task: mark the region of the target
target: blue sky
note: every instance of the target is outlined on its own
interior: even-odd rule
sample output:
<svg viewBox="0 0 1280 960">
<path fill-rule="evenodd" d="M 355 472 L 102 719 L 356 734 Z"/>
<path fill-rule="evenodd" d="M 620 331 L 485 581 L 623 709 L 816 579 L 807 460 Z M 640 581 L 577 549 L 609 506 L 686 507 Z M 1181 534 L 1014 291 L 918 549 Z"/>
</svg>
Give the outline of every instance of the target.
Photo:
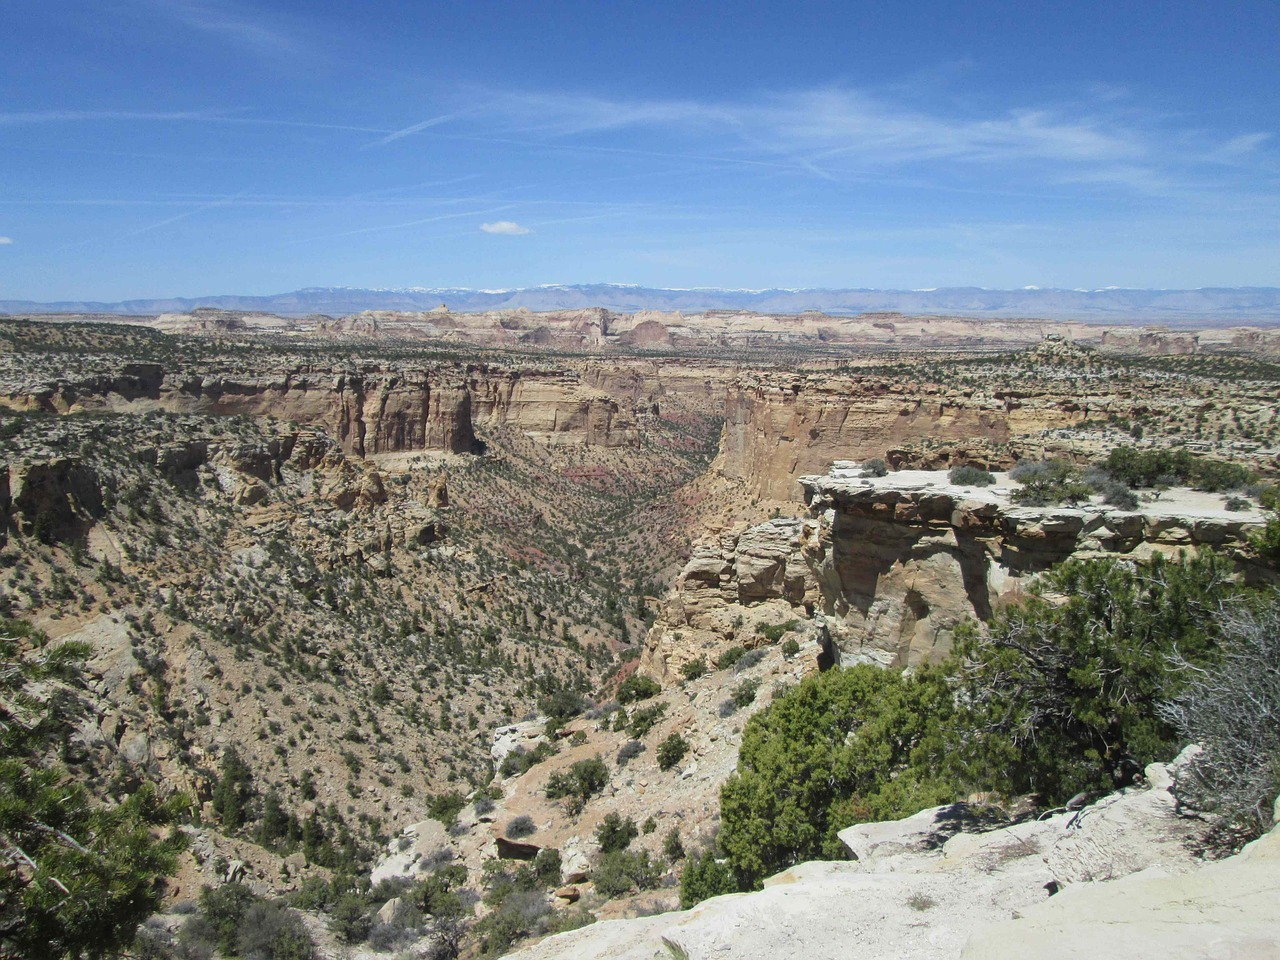
<svg viewBox="0 0 1280 960">
<path fill-rule="evenodd" d="M 607 281 L 662 286 L 789 287 L 1280 286 L 1280 3 L 1102 3 L 622 2 L 460 3 L 227 0 L 20 0 L 6 6 L 0 49 L 0 298 L 61 299 L 276 292 L 315 285 L 496 287 Z"/>
</svg>

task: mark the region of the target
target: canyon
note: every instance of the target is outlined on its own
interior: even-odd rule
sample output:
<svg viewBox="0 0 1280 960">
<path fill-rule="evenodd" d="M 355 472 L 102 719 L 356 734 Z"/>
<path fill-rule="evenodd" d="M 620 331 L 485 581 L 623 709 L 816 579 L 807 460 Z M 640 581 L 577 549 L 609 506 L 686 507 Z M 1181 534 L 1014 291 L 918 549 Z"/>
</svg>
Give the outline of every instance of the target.
<svg viewBox="0 0 1280 960">
<path fill-rule="evenodd" d="M 717 830 L 719 788 L 734 769 L 746 721 L 804 678 L 840 664 L 916 668 L 944 657 L 961 622 L 984 620 L 1031 589 L 1035 576 L 1067 558 L 1144 558 L 1210 548 L 1225 554 L 1251 583 L 1273 579 L 1250 543 L 1269 517 L 1257 495 L 1160 488 L 1132 509 L 1113 508 L 1096 495 L 1072 506 L 1021 506 L 1009 467 L 1052 457 L 1085 467 L 1118 446 L 1195 451 L 1270 478 L 1280 473 L 1280 376 L 1272 330 L 1124 331 L 1065 324 L 927 318 L 625 315 L 586 309 L 561 315 L 380 314 L 309 320 L 201 312 L 125 323 L 0 318 L 0 549 L 3 608 L 60 640 L 90 642 L 84 717 L 72 752 L 77 776 L 106 798 L 150 778 L 193 796 L 201 819 L 169 894 L 177 904 L 226 879 L 229 862 L 260 893 L 298 894 L 309 881 L 351 870 L 418 878 L 444 861 L 465 865 L 476 897 L 487 866 L 558 850 L 572 892 L 548 902 L 605 920 L 673 906 L 676 863 L 663 858 L 667 831 L 700 850 Z M 223 828 L 215 792 L 232 749 L 251 773 L 258 806 L 269 796 L 298 822 L 317 825 L 323 845 Z M 656 890 L 605 897 L 590 878 L 609 815 L 651 824 L 632 846 L 662 865 Z M 644 923 L 644 946 L 608 946 L 617 956 L 670 939 L 697 952 L 720 933 L 670 933 L 723 910 L 791 910 L 770 901 Z M 608 786 L 574 813 L 548 787 L 594 759 L 608 770 Z M 846 882 L 813 865 L 770 884 L 820 900 Z M 989 487 L 952 484 L 946 471 L 964 464 L 996 472 Z M 615 702 L 625 683 L 646 676 L 658 690 L 638 706 Z M 688 752 L 673 765 L 658 762 L 659 744 L 682 737 Z"/>
</svg>

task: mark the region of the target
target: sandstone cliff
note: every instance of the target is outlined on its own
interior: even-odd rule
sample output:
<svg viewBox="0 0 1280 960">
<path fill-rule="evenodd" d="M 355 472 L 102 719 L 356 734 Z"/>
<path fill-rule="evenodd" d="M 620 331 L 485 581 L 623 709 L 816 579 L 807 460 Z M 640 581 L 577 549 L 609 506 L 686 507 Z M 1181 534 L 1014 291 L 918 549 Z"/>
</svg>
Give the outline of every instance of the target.
<svg viewBox="0 0 1280 960">
<path fill-rule="evenodd" d="M 890 380 L 878 377 L 831 377 L 815 375 L 784 379 L 752 376 L 740 379 L 729 389 L 720 455 L 714 466 L 727 477 L 743 480 L 756 495 L 779 500 L 800 500 L 799 476 L 825 471 L 833 460 L 883 457 L 900 462 L 908 457 L 891 452 L 927 441 L 932 444 L 1007 444 L 1012 440 L 1077 425 L 1092 415 L 1130 407 L 1110 393 L 1093 397 L 1065 394 L 1061 388 L 1033 390 L 950 388 L 936 384 Z"/>
<path fill-rule="evenodd" d="M 336 367 L 305 364 L 259 371 L 247 365 L 233 371 L 132 363 L 117 366 L 92 375 L 15 385 L 0 402 L 13 409 L 64 414 L 91 411 L 143 412 L 150 409 L 205 415 L 271 417 L 327 430 L 346 453 L 362 456 L 417 450 L 466 453 L 477 449 L 476 426 L 506 426 L 545 443 L 608 447 L 633 446 L 640 436 L 632 405 L 624 406 L 571 370 L 524 370 L 482 366 L 443 365 L 416 367 L 374 364 Z"/>
<path fill-rule="evenodd" d="M 780 623 L 788 617 L 819 617 L 834 661 L 868 660 L 899 667 L 942 658 L 950 649 L 955 626 L 966 618 L 986 619 L 998 605 L 1016 596 L 1027 579 L 1070 557 L 1129 556 L 1138 558 L 1206 546 L 1238 553 L 1250 531 L 1263 522 L 1260 511 L 1226 512 L 1221 495 L 1171 492 L 1133 512 L 1094 503 L 1076 508 L 1035 508 L 1015 506 L 1008 497 L 1017 484 L 1003 477 L 991 488 L 956 487 L 941 472 L 900 471 L 881 478 L 863 477 L 858 469 L 838 463 L 829 475 L 801 478 L 808 516 L 778 519 L 700 541 L 674 585 L 661 618 L 650 633 L 642 662 L 646 671 L 659 678 L 674 677 L 683 663 L 739 642 L 764 642 L 750 630 L 755 623 Z"/>
</svg>

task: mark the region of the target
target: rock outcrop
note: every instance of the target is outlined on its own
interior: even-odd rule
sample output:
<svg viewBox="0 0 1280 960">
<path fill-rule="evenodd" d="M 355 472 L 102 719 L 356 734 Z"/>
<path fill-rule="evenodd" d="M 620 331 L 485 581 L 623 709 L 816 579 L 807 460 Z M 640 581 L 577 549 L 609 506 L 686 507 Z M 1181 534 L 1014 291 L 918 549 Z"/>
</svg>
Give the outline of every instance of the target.
<svg viewBox="0 0 1280 960">
<path fill-rule="evenodd" d="M 940 807 L 897 822 L 866 825 L 841 834 L 858 852 L 857 862 L 807 862 L 767 880 L 763 891 L 712 898 L 687 911 L 602 923 L 546 939 L 511 956 L 524 960 L 731 956 L 750 960 L 789 956 L 828 958 L 1003 958 L 1131 956 L 1136 957 L 1270 957 L 1280 942 L 1280 905 L 1273 893 L 1280 876 L 1280 828 L 1236 858 L 1207 865 L 1195 859 L 1179 841 L 1190 827 L 1175 814 L 1169 767 L 1157 763 L 1147 767 L 1148 782 L 1078 811 L 993 829 L 971 811 Z"/>
<path fill-rule="evenodd" d="M 739 642 L 751 645 L 755 624 L 783 624 L 789 617 L 818 618 L 834 660 L 841 662 L 871 661 L 898 668 L 941 658 L 950 650 L 955 627 L 966 618 L 984 619 L 1020 591 L 1029 578 L 1071 557 L 1123 556 L 1141 558 L 1207 546 L 1239 554 L 1248 534 L 1264 521 L 1259 510 L 1228 512 L 1218 495 L 1172 492 L 1131 512 L 1092 502 L 1078 507 L 1021 507 L 1009 499 L 1017 484 L 1003 477 L 994 488 L 957 487 L 936 471 L 900 471 L 882 478 L 864 477 L 850 465 L 837 463 L 829 475 L 801 478 L 808 517 L 780 519 L 710 537 L 696 545 L 648 639 L 641 665 L 653 676 L 670 679 L 684 662 Z"/>
</svg>

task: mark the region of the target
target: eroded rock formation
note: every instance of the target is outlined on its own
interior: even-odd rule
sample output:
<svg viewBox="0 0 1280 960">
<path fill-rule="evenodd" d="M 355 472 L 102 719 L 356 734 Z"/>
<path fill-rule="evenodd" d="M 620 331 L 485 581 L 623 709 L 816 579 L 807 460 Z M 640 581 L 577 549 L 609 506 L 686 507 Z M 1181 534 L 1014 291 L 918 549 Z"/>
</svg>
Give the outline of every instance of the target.
<svg viewBox="0 0 1280 960">
<path fill-rule="evenodd" d="M 1001 604 L 1014 597 L 1029 578 L 1071 557 L 1128 556 L 1138 558 L 1207 546 L 1236 553 L 1263 519 L 1259 511 L 1226 512 L 1215 495 L 1188 495 L 1188 504 L 1171 495 L 1132 512 L 1095 503 L 1077 507 L 1024 508 L 1010 502 L 1011 480 L 990 488 L 953 487 L 942 472 L 904 471 L 881 478 L 862 477 L 857 469 L 839 465 L 828 475 L 801 478 L 808 516 L 773 520 L 751 528 L 723 533 L 699 542 L 674 585 L 662 617 L 650 633 L 641 664 L 660 679 L 675 676 L 684 662 L 753 638 L 754 623 L 783 623 L 787 617 L 819 616 L 831 643 L 831 657 L 844 662 L 867 660 L 898 667 L 939 659 L 950 650 L 956 625 L 968 618 L 986 619 Z"/>
</svg>

